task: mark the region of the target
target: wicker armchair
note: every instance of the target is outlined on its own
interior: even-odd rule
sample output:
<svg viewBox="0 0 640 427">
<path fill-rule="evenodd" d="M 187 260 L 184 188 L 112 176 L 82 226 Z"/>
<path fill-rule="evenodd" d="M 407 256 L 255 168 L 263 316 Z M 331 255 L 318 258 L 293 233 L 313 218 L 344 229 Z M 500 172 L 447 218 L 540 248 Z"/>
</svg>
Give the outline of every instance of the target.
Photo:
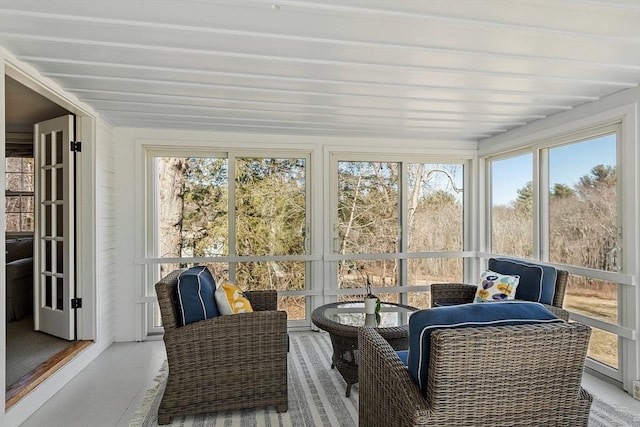
<svg viewBox="0 0 640 427">
<path fill-rule="evenodd" d="M 217 317 L 178 327 L 174 299 L 177 280 L 180 270 L 175 270 L 155 285 L 161 312 L 169 371 L 167 383 L 158 412 L 158 424 L 169 424 L 172 416 L 274 405 L 278 412 L 286 412 L 288 408 L 287 367 L 287 319 L 285 311 L 276 311 L 277 297 L 276 291 L 248 291 L 246 294 L 255 312 Z"/>
<path fill-rule="evenodd" d="M 590 332 L 590 327 L 578 324 L 555 323 L 530 325 L 449 329 L 436 330 L 432 332 L 429 370 L 426 394 L 422 392 L 397 354 L 373 328 L 361 328 L 359 332 L 359 397 L 359 426 L 490 426 L 494 427 L 528 426 L 587 426 L 592 398 L 580 385 Z"/>
<path fill-rule="evenodd" d="M 435 283 L 431 285 L 431 306 L 453 304 L 460 304 L 473 302 L 477 288 L 476 284 L 452 283 Z M 568 272 L 564 270 L 557 270 L 557 275 L 555 285 L 555 292 L 552 305 L 545 304 L 546 308 L 553 312 L 557 316 L 567 321 L 569 318 L 569 313 L 562 309 L 565 295 L 568 278 Z"/>
</svg>

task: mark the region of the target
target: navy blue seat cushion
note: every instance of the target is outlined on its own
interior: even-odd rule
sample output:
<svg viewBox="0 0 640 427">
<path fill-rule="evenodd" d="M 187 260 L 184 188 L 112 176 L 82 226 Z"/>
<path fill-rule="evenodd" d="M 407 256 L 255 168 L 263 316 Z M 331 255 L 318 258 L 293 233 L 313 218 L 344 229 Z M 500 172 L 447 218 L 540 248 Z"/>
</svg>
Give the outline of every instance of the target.
<svg viewBox="0 0 640 427">
<path fill-rule="evenodd" d="M 477 304 L 473 303 L 427 309 L 414 312 L 409 319 L 409 344 L 408 367 L 413 379 L 425 393 L 426 391 L 430 356 L 431 334 L 436 329 L 493 326 L 506 326 L 524 324 L 563 322 L 541 304 L 523 301 L 508 301 L 499 303 Z"/>
<path fill-rule="evenodd" d="M 401 350 L 396 352 L 399 358 L 405 366 L 408 366 L 408 350 Z"/>
<path fill-rule="evenodd" d="M 215 302 L 214 295 L 216 287 L 215 282 L 210 272 L 206 266 L 196 266 L 183 271 L 178 277 L 176 289 L 176 303 L 178 322 L 180 326 L 215 317 L 221 315 Z"/>
<path fill-rule="evenodd" d="M 505 258 L 490 258 L 488 262 L 488 268 L 493 271 L 507 275 L 516 275 L 520 276 L 519 282 L 515 296 L 516 299 L 536 302 L 552 305 L 555 294 L 556 287 L 557 271 L 554 267 L 542 265 L 524 261 Z"/>
</svg>

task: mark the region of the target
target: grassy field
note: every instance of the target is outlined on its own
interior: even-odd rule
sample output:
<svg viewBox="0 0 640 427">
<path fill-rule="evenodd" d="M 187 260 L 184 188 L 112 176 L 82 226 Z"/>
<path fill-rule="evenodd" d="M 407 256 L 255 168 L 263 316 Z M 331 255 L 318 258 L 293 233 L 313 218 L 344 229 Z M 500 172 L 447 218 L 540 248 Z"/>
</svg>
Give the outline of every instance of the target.
<svg viewBox="0 0 640 427">
<path fill-rule="evenodd" d="M 617 299 L 606 299 L 591 295 L 586 296 L 573 294 L 569 294 L 565 296 L 564 307 L 569 310 L 610 323 L 616 324 L 618 315 Z M 599 329 L 593 328 L 590 342 L 588 355 L 594 359 L 614 368 L 618 368 L 618 336 Z"/>
</svg>

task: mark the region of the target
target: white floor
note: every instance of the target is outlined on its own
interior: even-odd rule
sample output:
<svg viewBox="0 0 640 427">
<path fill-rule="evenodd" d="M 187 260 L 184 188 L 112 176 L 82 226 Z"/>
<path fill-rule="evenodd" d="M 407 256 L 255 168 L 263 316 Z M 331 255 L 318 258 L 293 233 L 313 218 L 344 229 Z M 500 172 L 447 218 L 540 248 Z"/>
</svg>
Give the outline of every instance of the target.
<svg viewBox="0 0 640 427">
<path fill-rule="evenodd" d="M 128 426 L 144 396 L 147 389 L 154 385 L 154 380 L 166 357 L 163 340 L 156 341 L 119 343 L 113 344 L 51 399 L 21 425 L 36 427 L 93 427 Z"/>
<path fill-rule="evenodd" d="M 69 427 L 90 426 L 95 427 L 128 426 L 144 396 L 147 389 L 154 385 L 154 379 L 166 357 L 163 342 L 158 340 L 139 343 L 117 343 L 112 345 L 108 349 L 26 421 L 22 427 Z M 608 401 L 640 413 L 640 402 L 614 386 L 585 373 L 583 385 L 589 390 Z"/>
</svg>

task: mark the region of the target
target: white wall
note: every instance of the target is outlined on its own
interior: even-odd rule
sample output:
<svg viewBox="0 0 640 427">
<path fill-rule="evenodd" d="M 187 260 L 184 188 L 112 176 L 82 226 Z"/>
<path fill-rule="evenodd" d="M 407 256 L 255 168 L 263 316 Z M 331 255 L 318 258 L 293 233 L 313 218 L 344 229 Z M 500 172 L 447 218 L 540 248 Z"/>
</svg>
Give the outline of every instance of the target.
<svg viewBox="0 0 640 427">
<path fill-rule="evenodd" d="M 136 240 L 143 239 L 143 235 L 141 231 L 136 232 L 136 193 L 140 198 L 141 190 L 137 189 L 140 184 L 136 182 L 135 170 L 144 166 L 136 164 L 135 158 L 136 154 L 133 145 L 133 138 L 129 137 L 120 129 L 116 129 L 114 141 L 115 159 L 115 206 L 119 207 L 115 212 L 115 238 L 117 250 L 115 256 L 115 280 L 118 285 L 115 303 L 117 311 L 114 322 L 114 337 L 116 341 L 135 341 L 141 339 L 140 333 L 136 331 L 136 327 L 142 314 L 141 309 L 137 302 L 137 297 L 140 293 L 139 288 L 142 277 L 138 275 L 140 269 L 136 267 L 135 261 L 137 257 L 136 248 Z"/>
<path fill-rule="evenodd" d="M 96 211 L 95 218 L 96 240 L 96 272 L 97 284 L 95 298 L 97 310 L 96 336 L 99 342 L 110 343 L 114 341 L 115 333 L 116 304 L 115 300 L 117 291 L 115 276 L 117 247 L 116 246 L 115 214 L 117 207 L 115 200 L 115 171 L 115 154 L 113 128 L 100 121 L 97 126 L 96 161 L 96 177 L 95 194 Z"/>
</svg>

